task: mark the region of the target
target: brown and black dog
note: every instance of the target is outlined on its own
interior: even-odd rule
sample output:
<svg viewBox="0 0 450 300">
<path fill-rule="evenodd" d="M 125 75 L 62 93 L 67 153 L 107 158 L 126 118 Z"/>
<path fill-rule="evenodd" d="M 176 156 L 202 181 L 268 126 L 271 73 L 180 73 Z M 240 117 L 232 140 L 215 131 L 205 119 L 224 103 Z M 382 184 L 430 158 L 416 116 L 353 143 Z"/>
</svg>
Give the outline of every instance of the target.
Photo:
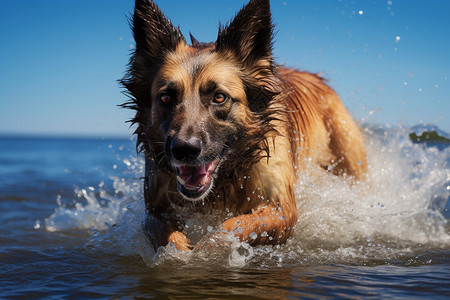
<svg viewBox="0 0 450 300">
<path fill-rule="evenodd" d="M 133 122 L 136 126 L 138 148 L 145 153 L 146 165 L 144 191 L 147 215 L 145 228 L 155 248 L 172 243 L 180 250 L 193 250 L 193 244 L 182 231 L 184 226 L 183 220 L 177 212 L 177 206 L 192 206 L 208 215 L 213 210 L 227 211 L 228 216 L 218 228 L 215 236 L 230 233 L 251 245 L 284 243 L 292 233 L 298 217 L 294 189 L 297 177 L 308 165 L 316 164 L 333 173 L 363 179 L 367 169 L 366 156 L 361 133 L 335 92 L 318 75 L 278 66 L 273 62 L 272 51 L 273 28 L 269 0 L 250 0 L 228 25 L 220 27 L 217 39 L 214 43 L 201 43 L 191 36 L 191 45 L 188 45 L 180 30 L 171 23 L 151 0 L 136 0 L 134 14 L 131 21 L 136 47 L 131 57 L 128 72 L 121 81 L 127 90 L 131 100 L 122 106 L 136 110 Z"/>
</svg>

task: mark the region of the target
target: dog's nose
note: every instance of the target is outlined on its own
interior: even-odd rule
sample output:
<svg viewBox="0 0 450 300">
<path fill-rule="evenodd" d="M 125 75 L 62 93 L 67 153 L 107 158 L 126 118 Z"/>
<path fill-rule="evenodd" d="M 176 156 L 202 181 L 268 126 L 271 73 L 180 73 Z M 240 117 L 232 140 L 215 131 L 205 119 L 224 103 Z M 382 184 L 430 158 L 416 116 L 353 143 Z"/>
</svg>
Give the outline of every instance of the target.
<svg viewBox="0 0 450 300">
<path fill-rule="evenodd" d="M 177 160 L 181 161 L 185 161 L 194 160 L 200 155 L 202 148 L 201 149 L 202 144 L 201 140 L 196 138 L 192 138 L 188 140 L 179 139 L 179 138 L 174 137 L 170 145 L 170 150 L 172 154 Z"/>
</svg>

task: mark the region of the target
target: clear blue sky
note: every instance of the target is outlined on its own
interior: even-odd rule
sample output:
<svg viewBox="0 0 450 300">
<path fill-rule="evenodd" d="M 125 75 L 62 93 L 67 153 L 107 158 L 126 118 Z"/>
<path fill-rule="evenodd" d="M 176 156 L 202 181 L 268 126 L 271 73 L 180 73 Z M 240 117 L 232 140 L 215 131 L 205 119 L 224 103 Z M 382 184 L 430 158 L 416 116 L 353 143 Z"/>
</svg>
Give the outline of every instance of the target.
<svg viewBox="0 0 450 300">
<path fill-rule="evenodd" d="M 324 0 L 320 1 L 272 0 L 272 10 L 277 32 L 274 53 L 279 63 L 314 72 L 322 72 L 341 97 L 348 108 L 357 120 L 406 127 L 423 123 L 432 123 L 450 133 L 450 1 L 442 0 L 389 0 L 374 1 Z M 0 133 L 117 135 L 131 135 L 132 131 L 125 122 L 133 113 L 116 107 L 126 100 L 117 81 L 124 73 L 133 43 L 127 20 L 134 7 L 134 1 L 118 0 L 0 0 Z M 225 24 L 247 0 L 199 1 L 179 1 L 159 0 L 158 4 L 175 25 L 180 25 L 185 37 L 191 32 L 201 41 L 215 41 L 219 21 Z"/>
</svg>

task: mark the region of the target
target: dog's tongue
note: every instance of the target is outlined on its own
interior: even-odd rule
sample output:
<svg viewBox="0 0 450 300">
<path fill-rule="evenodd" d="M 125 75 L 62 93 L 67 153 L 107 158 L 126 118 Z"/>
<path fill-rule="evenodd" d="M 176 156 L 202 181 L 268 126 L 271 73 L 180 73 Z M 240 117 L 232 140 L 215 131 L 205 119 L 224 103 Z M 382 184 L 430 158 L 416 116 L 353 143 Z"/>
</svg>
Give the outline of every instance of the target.
<svg viewBox="0 0 450 300">
<path fill-rule="evenodd" d="M 183 182 L 182 183 L 184 186 L 193 187 L 200 185 L 200 184 L 204 178 L 204 177 L 208 175 L 208 170 L 207 172 L 206 166 L 194 166 L 196 167 L 188 166 L 179 166 L 179 177 Z"/>
</svg>

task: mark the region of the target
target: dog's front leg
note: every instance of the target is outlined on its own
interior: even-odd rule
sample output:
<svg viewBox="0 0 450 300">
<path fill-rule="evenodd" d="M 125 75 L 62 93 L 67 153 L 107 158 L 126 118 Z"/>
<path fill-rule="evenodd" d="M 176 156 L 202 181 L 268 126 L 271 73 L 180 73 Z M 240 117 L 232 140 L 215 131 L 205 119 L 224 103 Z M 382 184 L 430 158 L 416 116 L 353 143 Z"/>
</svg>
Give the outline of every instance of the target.
<svg viewBox="0 0 450 300">
<path fill-rule="evenodd" d="M 224 222 L 220 227 L 223 231 L 232 234 L 240 239 L 240 241 L 245 241 L 252 245 L 265 244 L 280 244 L 285 242 L 290 236 L 297 220 L 296 210 L 284 210 L 277 206 L 273 205 L 265 205 L 249 214 L 241 215 L 230 219 Z"/>
<path fill-rule="evenodd" d="M 230 235 L 237 237 L 240 241 L 248 243 L 253 246 L 267 244 L 279 244 L 283 243 L 289 238 L 293 231 L 297 218 L 296 211 L 284 211 L 274 205 L 267 205 L 256 210 L 249 214 L 242 215 L 229 219 L 220 225 L 218 230 L 205 236 L 195 247 L 195 250 L 205 253 L 212 253 L 226 249 L 229 244 L 226 237 Z"/>
<path fill-rule="evenodd" d="M 146 219 L 145 226 L 145 230 L 156 251 L 159 247 L 164 246 L 171 242 L 178 250 L 191 251 L 193 248 L 188 238 L 181 232 L 174 229 L 170 223 L 165 222 L 155 216 L 156 215 L 149 214 Z"/>
<path fill-rule="evenodd" d="M 217 248 L 225 248 L 228 242 L 224 238 L 230 235 L 237 237 L 240 241 L 248 243 L 253 246 L 266 244 L 280 244 L 285 242 L 291 235 L 297 220 L 297 213 L 295 209 L 283 209 L 280 207 L 272 204 L 268 204 L 256 209 L 251 213 L 238 216 L 227 220 L 219 226 L 218 230 L 205 236 L 195 247 L 198 251 L 210 251 Z"/>
<path fill-rule="evenodd" d="M 169 185 L 173 176 L 170 173 L 159 171 L 152 159 L 147 158 L 145 166 L 144 195 L 147 213 L 145 224 L 145 231 L 153 245 L 156 251 L 159 247 L 172 243 L 179 250 L 189 251 L 193 248 L 188 238 L 181 231 L 177 230 L 177 220 L 169 216 L 173 214 L 170 208 L 170 200 L 168 196 Z"/>
</svg>

